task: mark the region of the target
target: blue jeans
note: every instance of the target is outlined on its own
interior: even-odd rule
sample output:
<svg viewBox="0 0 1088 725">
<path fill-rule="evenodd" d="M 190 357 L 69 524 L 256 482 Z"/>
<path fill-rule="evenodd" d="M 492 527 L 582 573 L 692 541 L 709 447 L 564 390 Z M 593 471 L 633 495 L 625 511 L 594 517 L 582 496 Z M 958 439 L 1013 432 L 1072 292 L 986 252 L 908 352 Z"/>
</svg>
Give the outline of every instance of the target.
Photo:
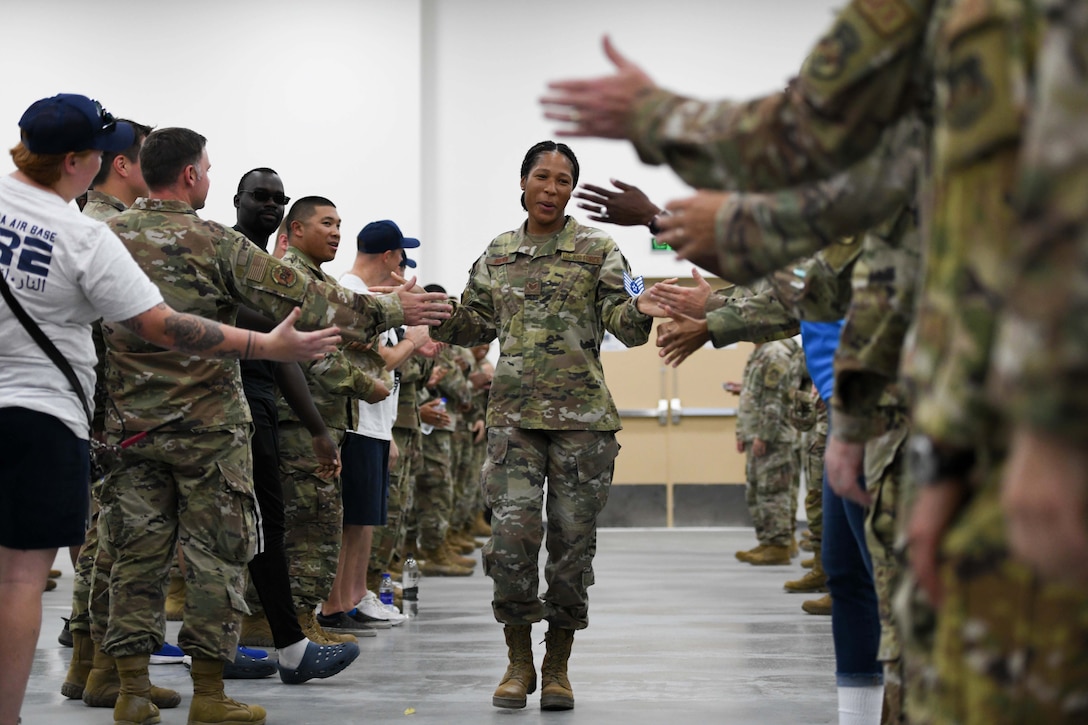
<svg viewBox="0 0 1088 725">
<path fill-rule="evenodd" d="M 825 469 L 823 484 L 823 520 L 822 563 L 827 575 L 827 584 L 832 600 L 832 630 L 836 659 L 836 685 L 843 687 L 859 687 L 883 684 L 883 668 L 877 657 L 880 638 L 880 627 L 877 598 L 872 575 L 872 564 L 866 542 L 864 525 L 866 513 L 863 507 L 839 497 L 830 489 Z"/>
</svg>

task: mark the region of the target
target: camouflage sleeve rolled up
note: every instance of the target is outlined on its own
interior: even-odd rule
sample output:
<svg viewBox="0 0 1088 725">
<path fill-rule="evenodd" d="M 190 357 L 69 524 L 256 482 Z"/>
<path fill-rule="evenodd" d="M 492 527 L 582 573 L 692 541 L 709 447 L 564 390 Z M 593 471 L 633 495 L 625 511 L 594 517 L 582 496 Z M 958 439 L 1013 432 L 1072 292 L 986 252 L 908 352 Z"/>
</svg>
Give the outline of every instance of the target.
<svg viewBox="0 0 1088 725">
<path fill-rule="evenodd" d="M 882 222 L 915 197 L 922 165 L 925 133 L 917 114 L 911 113 L 904 117 L 885 133 L 877 149 L 850 168 L 826 180 L 771 193 L 735 193 L 728 196 L 717 212 L 715 233 L 719 267 L 723 278 L 742 284 L 785 266 L 793 260 L 810 255 L 849 236 L 858 234 Z"/>
<path fill-rule="evenodd" d="M 868 154 L 879 142 L 883 130 L 915 104 L 922 45 L 933 0 L 852 0 L 838 15 L 834 23 L 806 59 L 797 80 L 785 91 L 746 103 L 694 101 L 659 89 L 648 95 L 638 107 L 628 133 L 644 163 L 670 165 L 687 183 L 700 188 L 761 191 L 772 190 L 828 177 Z"/>
<path fill-rule="evenodd" d="M 1022 253 L 1013 260 L 1017 277 L 1009 295 L 994 355 L 996 374 L 990 384 L 989 396 L 1019 423 L 1080 442 L 1088 439 L 1088 301 L 1088 112 L 1088 4 L 1071 0 L 1057 0 L 1040 52 L 1038 100 L 1029 127 L 1021 159 L 1022 167 L 1019 189 Z"/>
<path fill-rule="evenodd" d="M 880 433 L 883 420 L 877 406 L 888 385 L 897 379 L 904 340 L 914 312 L 916 285 L 920 273 L 919 238 L 915 209 L 913 205 L 903 207 L 898 215 L 865 235 L 862 244 L 862 253 L 854 271 L 854 294 L 841 334 L 834 362 L 835 384 L 832 402 L 835 435 L 851 442 L 863 442 Z"/>
</svg>

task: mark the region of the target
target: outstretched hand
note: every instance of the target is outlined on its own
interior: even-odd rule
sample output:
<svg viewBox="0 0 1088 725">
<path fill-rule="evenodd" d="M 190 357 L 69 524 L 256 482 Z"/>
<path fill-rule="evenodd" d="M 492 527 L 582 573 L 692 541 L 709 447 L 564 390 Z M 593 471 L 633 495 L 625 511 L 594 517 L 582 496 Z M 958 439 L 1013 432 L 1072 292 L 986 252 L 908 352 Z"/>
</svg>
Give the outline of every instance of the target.
<svg viewBox="0 0 1088 725">
<path fill-rule="evenodd" d="M 307 332 L 296 330 L 295 325 L 301 314 L 300 308 L 294 308 L 271 332 L 262 334 L 250 332 L 250 334 L 261 339 L 252 354 L 247 356 L 281 362 L 296 362 L 319 359 L 327 354 L 335 352 L 341 341 L 339 328 L 333 327 Z"/>
<path fill-rule="evenodd" d="M 706 318 L 706 304 L 712 292 L 711 286 L 694 267 L 691 274 L 695 282 L 695 286 L 682 286 L 678 284 L 676 279 L 665 280 L 654 285 L 650 288 L 649 293 L 652 300 L 668 308 L 670 316 L 681 315 L 698 320 Z"/>
<path fill-rule="evenodd" d="M 391 292 L 399 298 L 403 312 L 405 324 L 410 326 L 421 325 L 437 326 L 450 317 L 452 310 L 448 297 L 443 293 L 415 292 L 416 280 L 413 276 Z"/>
<path fill-rule="evenodd" d="M 670 246 L 681 259 L 685 259 L 714 274 L 721 276 L 721 268 L 716 240 L 717 213 L 729 197 L 729 192 L 705 191 L 698 192 L 693 196 L 669 202 L 665 207 L 670 214 L 659 216 L 657 224 L 659 231 L 657 240 Z"/>
<path fill-rule="evenodd" d="M 633 226 L 648 225 L 661 210 L 639 188 L 616 179 L 609 180 L 619 191 L 608 189 L 590 184 L 582 184 L 580 188 L 574 192 L 573 196 L 588 203 L 579 202 L 577 206 L 590 212 L 589 219 L 594 221 L 610 223 L 623 226 Z"/>
<path fill-rule="evenodd" d="M 706 318 L 697 319 L 684 315 L 671 312 L 673 319 L 658 326 L 656 345 L 661 348 L 659 354 L 668 366 L 677 367 L 693 353 L 704 346 L 710 339 Z"/>
<path fill-rule="evenodd" d="M 549 93 L 540 100 L 545 107 L 544 117 L 568 124 L 556 132 L 560 137 L 577 137 L 626 138 L 631 118 L 638 102 L 657 87 L 645 72 L 618 52 L 607 35 L 602 40 L 604 53 L 617 69 L 615 74 L 594 79 L 554 81 L 548 84 Z"/>
</svg>

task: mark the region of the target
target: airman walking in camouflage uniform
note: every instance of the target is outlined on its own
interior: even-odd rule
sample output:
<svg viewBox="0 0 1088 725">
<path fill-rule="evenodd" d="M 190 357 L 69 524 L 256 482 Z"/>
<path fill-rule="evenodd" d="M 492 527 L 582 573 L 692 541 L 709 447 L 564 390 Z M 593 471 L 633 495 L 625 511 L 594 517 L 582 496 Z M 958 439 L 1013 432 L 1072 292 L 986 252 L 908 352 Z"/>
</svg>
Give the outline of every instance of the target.
<svg viewBox="0 0 1088 725">
<path fill-rule="evenodd" d="M 628 346 L 645 343 L 653 320 L 641 310 L 634 280 L 625 285 L 628 267 L 617 246 L 603 231 L 582 226 L 564 212 L 578 177 L 578 162 L 567 146 L 544 141 L 528 151 L 521 168 L 522 203 L 529 218 L 519 229 L 498 236 L 473 266 L 463 295 L 450 321 L 433 332 L 436 339 L 471 346 L 499 339 L 500 353 L 487 408 L 488 450 L 483 476 L 486 501 L 493 508 L 492 537 L 483 550 L 485 572 L 494 580 L 494 614 L 504 625 L 511 663 L 492 699 L 496 707 L 525 707 L 527 694 L 535 689 L 537 676 L 532 660 L 531 625 L 544 618 L 550 622 L 542 671 L 542 709 L 571 709 L 575 704 L 566 669 L 575 630 L 588 626 L 587 587 L 593 583 L 592 559 L 596 543 L 596 518 L 606 501 L 619 448 L 615 436 L 620 418 L 603 379 L 599 347 L 606 330 Z M 544 479 L 548 481 L 547 590 L 541 598 L 538 587 L 538 558 L 543 532 Z"/>
</svg>

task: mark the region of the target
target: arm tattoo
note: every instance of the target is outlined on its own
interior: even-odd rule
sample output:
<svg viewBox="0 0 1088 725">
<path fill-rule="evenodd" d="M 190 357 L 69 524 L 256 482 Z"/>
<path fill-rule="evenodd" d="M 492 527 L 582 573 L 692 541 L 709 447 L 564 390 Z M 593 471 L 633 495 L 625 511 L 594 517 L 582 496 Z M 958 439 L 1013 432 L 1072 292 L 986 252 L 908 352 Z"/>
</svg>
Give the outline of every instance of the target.
<svg viewBox="0 0 1088 725">
<path fill-rule="evenodd" d="M 176 313 L 167 317 L 164 325 L 165 331 L 173 340 L 178 350 L 198 354 L 212 351 L 223 343 L 225 338 L 220 325 L 215 322 L 194 315 L 183 313 Z M 219 351 L 213 354 L 217 357 L 230 357 L 237 356 L 238 351 Z"/>
</svg>

